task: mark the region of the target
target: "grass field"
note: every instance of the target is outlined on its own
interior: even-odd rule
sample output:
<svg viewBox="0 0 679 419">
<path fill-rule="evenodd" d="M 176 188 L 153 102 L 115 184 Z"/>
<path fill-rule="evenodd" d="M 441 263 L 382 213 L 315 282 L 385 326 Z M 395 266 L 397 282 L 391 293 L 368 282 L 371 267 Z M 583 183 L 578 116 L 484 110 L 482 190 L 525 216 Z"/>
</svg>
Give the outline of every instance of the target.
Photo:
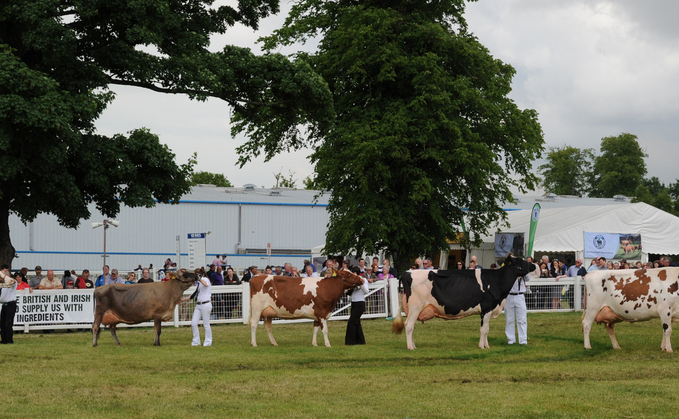
<svg viewBox="0 0 679 419">
<path fill-rule="evenodd" d="M 592 328 L 592 350 L 584 350 L 579 313 L 529 314 L 529 346 L 506 345 L 503 316 L 491 321 L 490 349 L 478 350 L 479 316 L 455 321 L 432 320 L 415 326 L 416 351 L 406 351 L 405 336 L 391 335 L 391 323 L 382 319 L 363 321 L 367 345 L 359 347 L 344 347 L 345 321 L 330 322 L 331 348 L 311 346 L 312 324 L 273 325 L 278 347 L 270 347 L 263 327 L 258 328 L 258 348 L 251 348 L 249 327 L 242 325 L 213 326 L 213 347 L 190 347 L 191 328 L 164 327 L 161 337 L 162 347 L 153 347 L 153 329 L 123 329 L 117 332 L 123 346 L 116 347 L 108 331 L 103 329 L 98 348 L 91 347 L 91 333 L 16 334 L 14 345 L 2 345 L 0 417 L 140 417 L 393 418 L 472 417 L 476 418 L 679 417 L 679 355 L 660 351 L 661 329 L 659 321 L 617 325 L 617 334 L 622 350 L 613 350 L 602 325 Z"/>
</svg>

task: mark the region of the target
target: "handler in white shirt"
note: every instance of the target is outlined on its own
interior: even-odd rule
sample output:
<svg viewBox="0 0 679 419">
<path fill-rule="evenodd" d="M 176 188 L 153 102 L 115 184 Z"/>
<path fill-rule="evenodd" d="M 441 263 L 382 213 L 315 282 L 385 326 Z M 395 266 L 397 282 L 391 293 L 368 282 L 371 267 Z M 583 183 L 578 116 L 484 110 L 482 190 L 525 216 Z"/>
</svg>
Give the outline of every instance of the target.
<svg viewBox="0 0 679 419">
<path fill-rule="evenodd" d="M 365 312 L 365 295 L 369 293 L 368 282 L 369 284 L 370 279 L 363 279 L 363 283 L 358 287 L 354 288 L 351 294 L 351 313 L 347 324 L 347 328 L 345 338 L 345 345 L 365 345 L 365 340 L 360 320 L 361 315 Z"/>
<path fill-rule="evenodd" d="M 515 327 L 515 320 L 517 326 L 520 345 L 527 345 L 527 309 L 525 299 L 526 286 L 525 282 L 530 280 L 530 274 L 528 274 L 516 280 L 508 296 L 504 307 L 506 319 L 506 325 L 505 332 L 510 345 L 514 344 L 516 340 Z"/>
<path fill-rule="evenodd" d="M 190 298 L 196 297 L 196 301 L 192 321 L 192 329 L 193 335 L 192 346 L 200 346 L 201 344 L 198 322 L 202 319 L 205 332 L 205 337 L 203 346 L 211 346 L 212 342 L 212 336 L 210 324 L 210 315 L 212 307 L 211 298 L 211 282 L 205 275 L 205 271 L 202 267 L 194 271 L 200 278 L 197 284 L 196 292 Z"/>
</svg>

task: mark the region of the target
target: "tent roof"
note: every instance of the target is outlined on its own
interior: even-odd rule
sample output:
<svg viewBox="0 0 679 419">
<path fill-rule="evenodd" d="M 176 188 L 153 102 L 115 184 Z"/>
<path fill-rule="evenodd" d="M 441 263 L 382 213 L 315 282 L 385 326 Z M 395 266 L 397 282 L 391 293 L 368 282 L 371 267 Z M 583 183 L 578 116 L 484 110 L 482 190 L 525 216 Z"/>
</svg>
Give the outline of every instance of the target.
<svg viewBox="0 0 679 419">
<path fill-rule="evenodd" d="M 644 253 L 663 254 L 679 254 L 679 218 L 644 203 L 595 206 L 582 206 L 542 209 L 540 215 L 533 247 L 533 251 L 564 252 L 584 251 L 584 232 L 617 233 L 640 234 Z M 503 227 L 502 232 L 524 232 L 527 243 L 530 229 L 530 209 L 508 212 L 509 227 Z M 492 236 L 483 236 L 483 242 L 494 242 L 494 232 Z"/>
</svg>

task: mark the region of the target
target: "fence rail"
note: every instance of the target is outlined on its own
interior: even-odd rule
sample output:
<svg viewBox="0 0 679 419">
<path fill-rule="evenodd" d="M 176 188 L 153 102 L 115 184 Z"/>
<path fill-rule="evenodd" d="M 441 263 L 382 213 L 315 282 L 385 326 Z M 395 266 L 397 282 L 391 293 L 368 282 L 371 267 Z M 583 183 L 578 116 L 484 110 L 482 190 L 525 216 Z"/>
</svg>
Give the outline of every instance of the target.
<svg viewBox="0 0 679 419">
<path fill-rule="evenodd" d="M 25 332 L 56 329 L 90 329 L 94 318 L 93 289 L 85 290 L 36 290 L 30 294 L 28 290 L 18 291 L 19 309 L 13 330 Z M 583 308 L 584 283 L 580 277 L 562 279 L 558 282 L 551 279 L 541 279 L 528 282 L 528 291 L 525 295 L 528 311 L 579 311 Z M 212 303 L 211 324 L 248 324 L 250 293 L 249 283 L 238 285 L 212 286 Z M 366 298 L 366 310 L 361 318 L 380 318 L 395 317 L 402 308 L 399 304 L 400 293 L 398 288 L 399 282 L 397 278 L 369 284 L 369 292 Z M 163 322 L 163 326 L 190 326 L 195 304 L 192 300 L 176 305 L 172 321 Z M 55 322 L 33 322 L 20 320 L 28 317 L 35 309 L 44 307 L 47 311 L 61 313 L 66 320 Z M 349 295 L 345 294 L 340 299 L 329 320 L 348 320 L 350 313 L 351 302 Z M 73 305 L 73 301 L 83 301 L 88 295 L 90 299 L 84 307 L 84 311 L 77 316 L 78 321 L 68 320 L 69 310 L 65 310 L 66 306 Z M 291 323 L 313 321 L 309 319 L 274 319 L 274 323 Z M 153 327 L 153 321 L 132 325 L 121 324 L 117 327 Z M 195 288 L 191 287 L 183 295 L 191 295 Z M 54 310 L 51 305 L 61 304 L 60 310 Z"/>
</svg>

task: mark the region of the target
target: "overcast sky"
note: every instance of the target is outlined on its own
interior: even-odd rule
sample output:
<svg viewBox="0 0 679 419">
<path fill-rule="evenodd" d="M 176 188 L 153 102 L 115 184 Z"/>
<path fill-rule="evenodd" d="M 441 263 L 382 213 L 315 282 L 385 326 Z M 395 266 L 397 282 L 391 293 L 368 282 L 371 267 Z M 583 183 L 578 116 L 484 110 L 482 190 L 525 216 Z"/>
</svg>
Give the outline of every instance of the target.
<svg viewBox="0 0 679 419">
<path fill-rule="evenodd" d="M 640 144 L 647 154 L 648 176 L 657 176 L 664 183 L 675 182 L 679 175 L 675 167 L 679 146 L 676 140 L 679 126 L 679 27 L 674 20 L 679 14 L 679 2 L 667 0 L 623 0 L 609 1 L 587 0 L 480 0 L 467 6 L 466 18 L 470 29 L 496 58 L 512 65 L 517 71 L 510 97 L 521 107 L 538 111 L 547 147 L 571 146 L 599 150 L 601 138 L 627 132 L 637 135 Z M 203 102 L 192 101 L 182 96 L 161 94 L 130 87 L 112 86 L 117 95 L 96 125 L 102 134 L 126 133 L 135 128 L 146 127 L 159 136 L 177 156 L 179 163 L 186 162 L 194 151 L 198 153 L 197 171 L 221 172 L 236 186 L 251 183 L 269 188 L 275 183 L 274 172 L 293 173 L 298 187 L 302 187 L 302 180 L 314 172 L 307 159 L 308 151 L 281 155 L 266 163 L 260 157 L 241 169 L 237 169 L 235 148 L 244 142 L 243 138 L 230 138 L 229 109 L 224 102 L 214 99 Z M 234 28 L 213 41 L 213 50 L 219 50 L 226 42 L 260 51 L 255 39 L 281 26 L 290 6 L 282 0 L 280 14 L 262 21 L 258 34 L 247 28 Z"/>
</svg>

